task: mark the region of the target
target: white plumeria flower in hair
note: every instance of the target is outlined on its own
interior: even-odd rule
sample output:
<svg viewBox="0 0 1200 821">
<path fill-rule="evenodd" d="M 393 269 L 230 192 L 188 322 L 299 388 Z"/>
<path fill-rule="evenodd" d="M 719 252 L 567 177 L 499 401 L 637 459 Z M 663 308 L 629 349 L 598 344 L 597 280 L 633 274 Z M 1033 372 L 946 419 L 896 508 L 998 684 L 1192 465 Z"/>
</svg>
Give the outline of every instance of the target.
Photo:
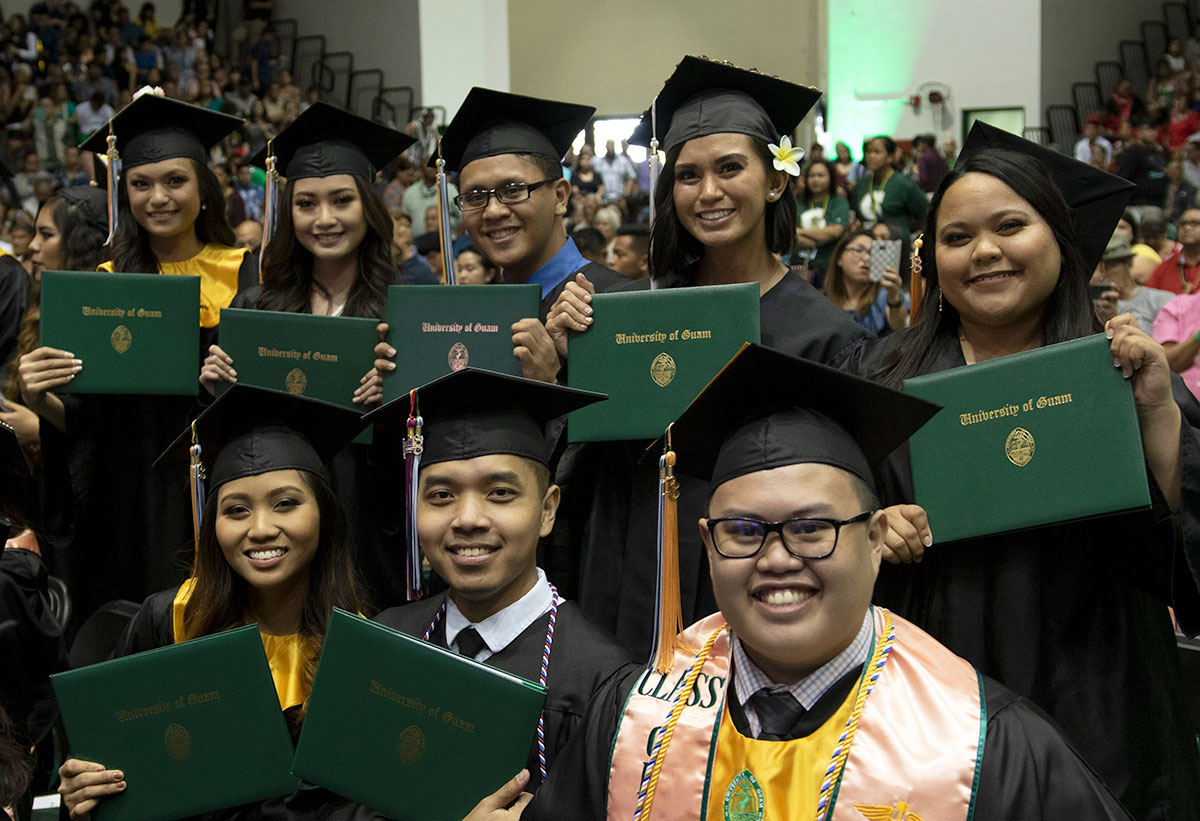
<svg viewBox="0 0 1200 821">
<path fill-rule="evenodd" d="M 790 175 L 796 177 L 800 175 L 799 161 L 804 157 L 804 150 L 799 147 L 793 147 L 789 136 L 783 134 L 779 144 L 769 144 L 768 148 L 774 156 L 773 166 L 776 170 L 785 171 Z"/>
</svg>

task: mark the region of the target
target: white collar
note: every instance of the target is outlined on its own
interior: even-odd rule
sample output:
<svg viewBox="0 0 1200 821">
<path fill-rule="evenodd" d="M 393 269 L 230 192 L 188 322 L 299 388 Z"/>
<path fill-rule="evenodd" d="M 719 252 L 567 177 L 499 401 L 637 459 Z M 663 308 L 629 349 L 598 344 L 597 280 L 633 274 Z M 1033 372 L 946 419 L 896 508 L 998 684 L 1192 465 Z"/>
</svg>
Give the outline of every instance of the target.
<svg viewBox="0 0 1200 821">
<path fill-rule="evenodd" d="M 476 624 L 472 624 L 448 595 L 445 618 L 446 644 L 453 649 L 458 634 L 468 626 L 474 627 L 487 646 L 474 658 L 480 662 L 503 650 L 535 621 L 550 610 L 552 599 L 550 587 L 544 572 L 538 567 L 536 581 L 532 588 L 518 600 L 500 611 Z"/>
</svg>

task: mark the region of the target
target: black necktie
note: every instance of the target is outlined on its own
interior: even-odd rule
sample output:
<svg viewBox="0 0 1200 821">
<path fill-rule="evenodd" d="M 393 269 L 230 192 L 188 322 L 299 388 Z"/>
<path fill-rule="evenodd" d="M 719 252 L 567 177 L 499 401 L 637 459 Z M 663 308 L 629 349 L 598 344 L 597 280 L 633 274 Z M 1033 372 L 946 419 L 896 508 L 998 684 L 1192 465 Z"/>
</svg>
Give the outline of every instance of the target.
<svg viewBox="0 0 1200 821">
<path fill-rule="evenodd" d="M 459 654 L 473 659 L 487 646 L 485 642 L 474 627 L 469 626 L 458 633 L 456 639 L 456 643 Z"/>
<path fill-rule="evenodd" d="M 763 689 L 751 696 L 750 700 L 761 726 L 758 739 L 776 741 L 787 740 L 799 718 L 805 711 L 802 705 L 788 691 L 774 692 Z"/>
</svg>

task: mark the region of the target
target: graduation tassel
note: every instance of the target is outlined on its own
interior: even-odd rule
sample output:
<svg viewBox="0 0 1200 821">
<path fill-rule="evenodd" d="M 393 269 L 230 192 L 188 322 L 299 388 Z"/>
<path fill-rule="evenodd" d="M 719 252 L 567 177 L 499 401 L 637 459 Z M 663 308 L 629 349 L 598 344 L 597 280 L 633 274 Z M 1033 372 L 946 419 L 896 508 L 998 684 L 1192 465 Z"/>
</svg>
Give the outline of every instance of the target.
<svg viewBox="0 0 1200 821">
<path fill-rule="evenodd" d="M 406 575 L 406 596 L 408 601 L 416 601 L 422 597 L 422 575 L 421 554 L 417 529 L 417 508 L 418 486 L 421 455 L 423 448 L 423 420 L 417 408 L 417 392 L 414 388 L 410 393 L 410 412 L 407 422 L 407 431 L 403 446 L 406 482 L 406 495 L 408 506 L 408 514 L 406 521 L 405 567 Z"/>
<path fill-rule="evenodd" d="M 656 110 L 657 96 L 651 103 L 651 135 L 649 143 L 649 151 L 647 159 L 649 175 L 649 226 L 652 230 L 655 220 L 656 213 L 655 202 L 655 194 L 657 187 L 659 173 L 658 144 L 656 126 Z M 651 276 L 650 289 L 657 289 L 656 280 Z"/>
<path fill-rule="evenodd" d="M 441 153 L 441 142 L 440 137 L 438 141 L 437 176 L 437 190 L 439 217 L 439 235 L 442 258 L 443 272 L 445 284 L 456 285 L 456 276 L 453 252 L 453 239 L 451 235 L 448 189 L 448 184 L 445 168 L 445 161 Z"/>
<path fill-rule="evenodd" d="M 201 450 L 196 433 L 195 420 L 192 424 L 192 443 L 190 447 L 190 465 L 189 478 L 194 535 L 195 542 L 198 549 L 200 526 L 203 516 L 206 493 L 205 488 L 205 475 L 201 459 Z M 198 550 L 194 555 L 198 555 Z"/>
<path fill-rule="evenodd" d="M 273 140 L 269 140 L 267 144 L 266 175 L 266 187 L 264 211 L 263 238 L 259 258 L 260 271 L 267 246 L 273 237 L 275 230 L 278 214 L 280 192 L 279 187 L 279 175 L 276 167 L 277 159 L 273 150 Z"/>
<path fill-rule="evenodd" d="M 910 325 L 916 323 L 919 313 L 925 287 L 925 283 L 922 273 L 922 261 L 920 253 L 923 246 L 923 232 L 914 239 L 910 257 L 910 302 L 911 306 L 910 319 Z"/>
<path fill-rule="evenodd" d="M 110 119 L 109 126 L 110 131 L 107 140 L 107 150 L 105 155 L 107 187 L 107 203 L 109 232 L 104 245 L 111 245 L 118 229 L 119 220 L 118 191 L 120 169 L 119 165 L 120 161 L 119 153 L 117 149 L 117 139 L 112 129 L 112 122 Z"/>
<path fill-rule="evenodd" d="M 680 597 L 677 512 L 678 482 L 674 475 L 676 455 L 671 448 L 671 429 L 668 425 L 663 454 L 660 458 L 659 481 L 657 552 L 656 627 L 651 662 L 656 672 L 667 674 L 672 670 L 677 637 L 683 628 Z"/>
</svg>

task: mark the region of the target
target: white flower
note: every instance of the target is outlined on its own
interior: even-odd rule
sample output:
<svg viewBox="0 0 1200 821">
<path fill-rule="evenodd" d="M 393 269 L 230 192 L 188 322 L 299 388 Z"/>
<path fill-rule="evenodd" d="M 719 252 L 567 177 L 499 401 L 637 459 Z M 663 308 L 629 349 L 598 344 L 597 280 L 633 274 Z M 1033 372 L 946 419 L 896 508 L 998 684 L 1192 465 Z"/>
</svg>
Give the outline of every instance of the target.
<svg viewBox="0 0 1200 821">
<path fill-rule="evenodd" d="M 140 88 L 133 96 L 134 101 L 145 94 L 151 94 L 160 97 L 164 97 L 165 93 L 161 87 L 147 85 Z"/>
<path fill-rule="evenodd" d="M 793 147 L 789 136 L 785 135 L 780 138 L 780 145 L 769 144 L 768 148 L 774 156 L 773 165 L 776 170 L 785 171 L 792 176 L 798 177 L 800 173 L 799 161 L 804 157 L 804 150 L 799 147 Z"/>
</svg>

